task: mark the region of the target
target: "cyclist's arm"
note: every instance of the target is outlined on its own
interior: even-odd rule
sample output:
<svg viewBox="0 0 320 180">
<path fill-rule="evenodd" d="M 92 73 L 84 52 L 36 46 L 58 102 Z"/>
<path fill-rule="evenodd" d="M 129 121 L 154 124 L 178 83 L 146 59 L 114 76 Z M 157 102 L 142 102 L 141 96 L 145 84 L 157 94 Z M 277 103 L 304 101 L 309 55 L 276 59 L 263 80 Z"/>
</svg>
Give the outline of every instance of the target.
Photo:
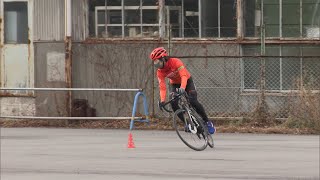
<svg viewBox="0 0 320 180">
<path fill-rule="evenodd" d="M 166 97 L 166 88 L 165 77 L 161 72 L 157 71 L 157 75 L 159 84 L 160 96 L 160 101 L 163 102 L 165 101 Z"/>
<path fill-rule="evenodd" d="M 177 69 L 181 79 L 181 83 L 180 88 L 181 88 L 185 89 L 187 84 L 188 79 L 190 76 L 184 65 L 181 61 L 178 61 L 177 64 Z"/>
</svg>

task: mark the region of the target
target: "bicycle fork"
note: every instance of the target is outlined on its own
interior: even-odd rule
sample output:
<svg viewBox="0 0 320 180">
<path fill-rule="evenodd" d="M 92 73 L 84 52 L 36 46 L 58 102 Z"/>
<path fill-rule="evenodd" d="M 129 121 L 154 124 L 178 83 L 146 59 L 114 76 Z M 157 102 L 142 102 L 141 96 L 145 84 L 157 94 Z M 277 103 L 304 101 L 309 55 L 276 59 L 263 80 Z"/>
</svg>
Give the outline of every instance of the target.
<svg viewBox="0 0 320 180">
<path fill-rule="evenodd" d="M 187 114 L 188 112 L 188 117 L 190 118 L 187 118 L 188 124 L 187 124 L 190 131 L 194 134 L 196 134 L 198 130 L 197 129 L 197 128 L 199 125 L 197 121 L 193 119 L 195 119 L 195 117 L 191 114 L 191 110 L 190 109 L 186 109 Z"/>
</svg>

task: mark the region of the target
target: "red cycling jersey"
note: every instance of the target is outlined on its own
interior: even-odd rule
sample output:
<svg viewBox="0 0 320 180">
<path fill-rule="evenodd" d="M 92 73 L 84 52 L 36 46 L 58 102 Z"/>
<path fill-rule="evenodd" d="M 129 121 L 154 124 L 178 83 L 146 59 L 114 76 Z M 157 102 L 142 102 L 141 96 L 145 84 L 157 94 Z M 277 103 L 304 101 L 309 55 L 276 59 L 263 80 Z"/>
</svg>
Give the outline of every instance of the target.
<svg viewBox="0 0 320 180">
<path fill-rule="evenodd" d="M 181 60 L 177 58 L 170 58 L 165 64 L 163 68 L 157 70 L 157 74 L 159 85 L 160 92 L 160 96 L 161 102 L 164 102 L 166 97 L 166 86 L 165 79 L 166 77 L 170 79 L 170 84 L 181 84 L 180 87 L 184 89 L 186 88 L 187 82 L 191 75 L 190 74 Z"/>
</svg>

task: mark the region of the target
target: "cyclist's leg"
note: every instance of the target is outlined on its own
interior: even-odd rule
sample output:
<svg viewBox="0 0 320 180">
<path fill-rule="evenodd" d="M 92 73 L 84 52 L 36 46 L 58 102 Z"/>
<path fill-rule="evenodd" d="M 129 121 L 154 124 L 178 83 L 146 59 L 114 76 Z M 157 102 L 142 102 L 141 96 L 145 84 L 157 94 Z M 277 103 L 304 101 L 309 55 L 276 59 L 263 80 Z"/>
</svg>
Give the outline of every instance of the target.
<svg viewBox="0 0 320 180">
<path fill-rule="evenodd" d="M 197 99 L 197 92 L 194 84 L 192 78 L 190 78 L 187 83 L 187 85 L 186 90 L 189 96 L 189 100 L 191 105 L 193 106 L 196 111 L 202 118 L 206 124 L 207 124 L 208 128 L 210 134 L 214 134 L 215 132 L 214 123 L 211 121 L 209 121 L 206 113 L 202 105 Z"/>
<path fill-rule="evenodd" d="M 170 99 L 174 97 L 173 96 L 176 92 L 177 94 L 176 89 L 179 88 L 180 88 L 180 84 L 170 84 Z M 180 109 L 179 105 L 178 104 L 178 100 L 174 101 L 170 103 L 172 108 L 174 112 L 179 109 Z M 184 124 L 184 119 L 182 114 L 179 114 L 179 116 L 178 114 L 180 121 L 181 119 Z"/>
<path fill-rule="evenodd" d="M 195 86 L 191 77 L 190 77 L 187 83 L 186 92 L 188 93 L 189 97 L 190 104 L 192 105 L 198 114 L 202 117 L 205 122 L 208 122 L 208 118 L 206 113 L 202 105 L 197 99 L 197 92 Z"/>
</svg>

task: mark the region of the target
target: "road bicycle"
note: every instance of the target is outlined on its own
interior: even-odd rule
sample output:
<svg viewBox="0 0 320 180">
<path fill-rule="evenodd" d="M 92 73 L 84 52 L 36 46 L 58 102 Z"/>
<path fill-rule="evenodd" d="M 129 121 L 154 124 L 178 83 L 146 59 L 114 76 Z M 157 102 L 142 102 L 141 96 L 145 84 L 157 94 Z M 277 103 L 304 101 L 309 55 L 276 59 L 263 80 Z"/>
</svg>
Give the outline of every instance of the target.
<svg viewBox="0 0 320 180">
<path fill-rule="evenodd" d="M 174 111 L 169 110 L 166 106 L 174 101 L 178 101 L 179 109 L 174 112 L 173 120 L 173 126 L 177 134 L 184 144 L 190 148 L 197 151 L 201 151 L 205 149 L 208 145 L 212 148 L 214 147 L 214 143 L 213 138 L 209 132 L 208 133 L 208 128 L 199 114 L 195 110 L 192 106 L 189 101 L 187 92 L 182 94 L 175 94 L 172 99 L 164 103 L 162 107 L 160 105 L 160 109 L 171 113 Z"/>
</svg>

